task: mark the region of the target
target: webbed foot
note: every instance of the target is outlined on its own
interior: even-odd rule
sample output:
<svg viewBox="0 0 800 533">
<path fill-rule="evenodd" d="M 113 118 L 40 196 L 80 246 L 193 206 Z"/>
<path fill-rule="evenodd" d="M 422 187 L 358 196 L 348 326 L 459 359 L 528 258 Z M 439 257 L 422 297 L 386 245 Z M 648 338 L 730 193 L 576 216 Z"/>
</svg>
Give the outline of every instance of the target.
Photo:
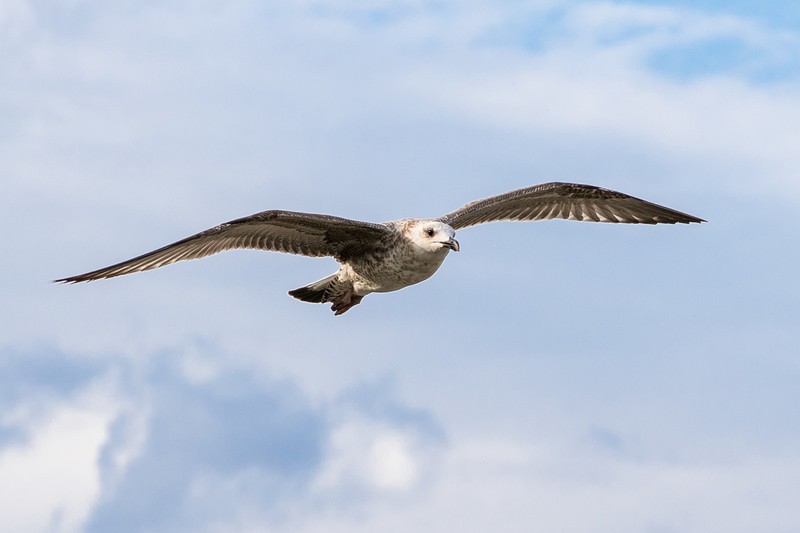
<svg viewBox="0 0 800 533">
<path fill-rule="evenodd" d="M 341 315 L 351 308 L 360 303 L 364 296 L 359 296 L 351 293 L 347 293 L 333 300 L 333 304 L 330 309 L 334 312 L 335 316 Z"/>
</svg>

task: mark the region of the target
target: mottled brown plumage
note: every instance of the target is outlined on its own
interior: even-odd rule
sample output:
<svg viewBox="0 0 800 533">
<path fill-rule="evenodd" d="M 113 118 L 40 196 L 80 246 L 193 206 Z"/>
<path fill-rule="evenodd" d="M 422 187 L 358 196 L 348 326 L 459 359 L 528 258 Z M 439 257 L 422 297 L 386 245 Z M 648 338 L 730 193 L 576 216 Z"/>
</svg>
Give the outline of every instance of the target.
<svg viewBox="0 0 800 533">
<path fill-rule="evenodd" d="M 379 224 L 324 215 L 272 210 L 228 222 L 129 260 L 101 269 L 55 281 L 72 283 L 102 279 L 161 267 L 181 260 L 202 258 L 229 249 L 254 249 L 291 253 L 315 257 L 332 256 L 342 265 L 333 275 L 293 291 L 288 294 L 304 301 L 318 303 L 331 302 L 336 315 L 344 313 L 369 293 L 394 291 L 424 281 L 435 273 L 450 250 L 459 251 L 454 230 L 492 221 L 532 221 L 559 218 L 572 220 L 619 223 L 664 224 L 704 222 L 699 218 L 614 191 L 593 186 L 564 183 L 547 183 L 510 192 L 471 203 L 438 219 L 407 219 Z"/>
</svg>

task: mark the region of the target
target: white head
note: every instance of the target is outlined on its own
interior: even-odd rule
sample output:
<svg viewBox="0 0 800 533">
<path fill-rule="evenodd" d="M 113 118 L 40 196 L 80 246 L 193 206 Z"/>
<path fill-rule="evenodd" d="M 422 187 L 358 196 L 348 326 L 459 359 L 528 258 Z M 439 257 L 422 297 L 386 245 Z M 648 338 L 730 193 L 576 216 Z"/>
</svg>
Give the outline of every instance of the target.
<svg viewBox="0 0 800 533">
<path fill-rule="evenodd" d="M 436 219 L 431 219 L 427 220 L 416 220 L 410 221 L 405 231 L 407 238 L 416 246 L 427 252 L 436 252 L 444 250 L 448 250 L 459 251 L 459 243 L 455 239 L 455 230 L 450 226 Z"/>
</svg>

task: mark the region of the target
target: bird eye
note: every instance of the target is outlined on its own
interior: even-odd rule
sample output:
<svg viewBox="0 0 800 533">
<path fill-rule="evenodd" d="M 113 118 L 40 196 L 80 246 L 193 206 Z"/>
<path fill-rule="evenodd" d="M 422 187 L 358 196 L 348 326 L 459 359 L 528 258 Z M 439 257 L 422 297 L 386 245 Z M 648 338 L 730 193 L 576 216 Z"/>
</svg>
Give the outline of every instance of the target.
<svg viewBox="0 0 800 533">
<path fill-rule="evenodd" d="M 428 228 L 425 232 L 428 237 L 433 237 L 435 233 L 435 230 L 432 228 Z"/>
</svg>

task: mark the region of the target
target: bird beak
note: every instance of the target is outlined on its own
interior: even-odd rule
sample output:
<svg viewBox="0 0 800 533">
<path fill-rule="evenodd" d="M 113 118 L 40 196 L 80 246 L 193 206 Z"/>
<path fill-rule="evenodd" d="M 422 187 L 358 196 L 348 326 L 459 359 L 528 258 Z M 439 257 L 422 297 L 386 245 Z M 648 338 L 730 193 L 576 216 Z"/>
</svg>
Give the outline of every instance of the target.
<svg viewBox="0 0 800 533">
<path fill-rule="evenodd" d="M 443 242 L 443 246 L 447 247 L 456 252 L 457 252 L 461 249 L 457 240 L 451 238 L 447 241 Z"/>
</svg>

